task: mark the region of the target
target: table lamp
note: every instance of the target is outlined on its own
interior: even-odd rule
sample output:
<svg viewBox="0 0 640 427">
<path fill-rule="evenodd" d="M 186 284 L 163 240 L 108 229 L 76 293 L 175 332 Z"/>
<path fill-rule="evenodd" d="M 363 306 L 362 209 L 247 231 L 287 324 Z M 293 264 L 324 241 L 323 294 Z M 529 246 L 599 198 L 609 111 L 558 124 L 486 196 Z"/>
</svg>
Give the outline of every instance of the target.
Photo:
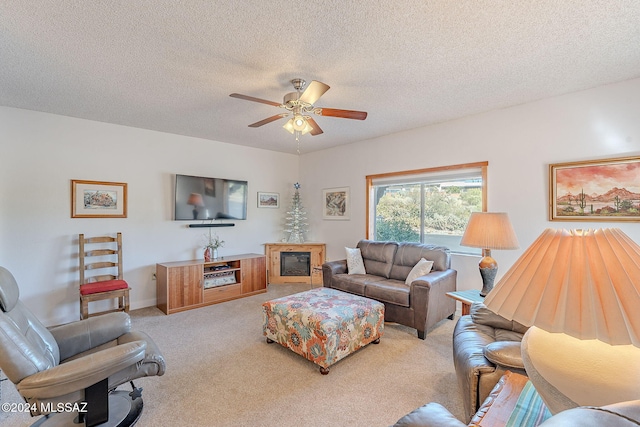
<svg viewBox="0 0 640 427">
<path fill-rule="evenodd" d="M 497 261 L 491 257 L 491 249 L 516 249 L 519 247 L 517 239 L 507 213 L 495 212 L 474 212 L 471 215 L 460 244 L 464 246 L 474 247 L 482 249 L 482 258 L 479 264 L 479 268 L 483 283 L 483 287 L 479 295 L 485 297 L 493 288 L 495 279 L 497 272 Z"/>
<path fill-rule="evenodd" d="M 551 412 L 556 413 L 575 406 L 599 406 L 636 399 L 640 396 L 640 276 L 640 247 L 620 230 L 614 228 L 591 230 L 545 230 L 505 274 L 485 300 L 486 306 L 495 313 L 530 327 L 522 341 L 522 357 L 529 378 Z"/>
<path fill-rule="evenodd" d="M 186 204 L 191 205 L 194 207 L 193 212 L 193 220 L 197 219 L 198 215 L 198 207 L 203 207 L 204 205 L 203 199 L 201 194 L 197 193 L 191 193 Z"/>
</svg>

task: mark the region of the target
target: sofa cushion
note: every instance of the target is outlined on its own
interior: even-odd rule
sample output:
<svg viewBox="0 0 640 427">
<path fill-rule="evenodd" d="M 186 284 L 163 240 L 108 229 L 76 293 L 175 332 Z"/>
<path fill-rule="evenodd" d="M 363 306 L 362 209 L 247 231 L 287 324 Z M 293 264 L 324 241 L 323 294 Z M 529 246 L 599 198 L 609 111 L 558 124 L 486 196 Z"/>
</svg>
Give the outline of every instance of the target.
<svg viewBox="0 0 640 427">
<path fill-rule="evenodd" d="M 366 272 L 362 257 L 361 252 L 359 248 L 351 248 L 345 247 L 348 274 L 366 274 Z"/>
<path fill-rule="evenodd" d="M 385 280 L 381 280 L 371 284 L 372 285 L 365 284 L 364 296 L 370 298 L 383 302 L 405 307 L 410 307 L 410 291 L 411 287 L 400 281 L 389 279 Z"/>
<path fill-rule="evenodd" d="M 365 240 L 361 240 L 357 245 L 361 252 L 365 267 L 367 273 L 383 277 L 384 278 L 389 278 L 395 255 L 398 243 L 394 242 L 380 242 Z M 416 264 L 414 263 L 411 267 Z"/>
<path fill-rule="evenodd" d="M 366 284 L 383 280 L 385 279 L 383 277 L 365 274 L 361 275 L 359 274 L 351 275 L 342 273 L 344 274 L 339 274 L 333 275 L 331 286 L 333 288 L 357 295 L 364 296 L 365 294 L 365 288 Z"/>
<path fill-rule="evenodd" d="M 388 277 L 392 279 L 400 280 L 404 281 L 414 266 L 423 258 L 434 262 L 433 267 L 433 271 L 446 271 L 450 266 L 450 252 L 448 248 L 432 245 L 428 245 L 416 243 L 400 243 L 397 248 L 392 268 Z"/>
<path fill-rule="evenodd" d="M 416 279 L 429 273 L 432 269 L 433 265 L 433 261 L 428 261 L 423 258 L 412 268 L 405 281 L 405 284 L 409 285 Z"/>
</svg>

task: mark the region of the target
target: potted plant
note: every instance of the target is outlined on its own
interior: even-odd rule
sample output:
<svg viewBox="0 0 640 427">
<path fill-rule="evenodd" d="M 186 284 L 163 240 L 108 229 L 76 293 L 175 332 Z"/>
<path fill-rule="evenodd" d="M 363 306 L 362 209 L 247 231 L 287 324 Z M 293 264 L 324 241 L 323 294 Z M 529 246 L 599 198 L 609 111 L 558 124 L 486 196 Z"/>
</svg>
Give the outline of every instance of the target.
<svg viewBox="0 0 640 427">
<path fill-rule="evenodd" d="M 225 242 L 219 238 L 215 233 L 213 236 L 210 229 L 206 244 L 204 248 L 205 250 L 204 254 L 205 262 L 211 261 L 213 259 L 218 259 L 218 249 L 224 246 Z"/>
</svg>

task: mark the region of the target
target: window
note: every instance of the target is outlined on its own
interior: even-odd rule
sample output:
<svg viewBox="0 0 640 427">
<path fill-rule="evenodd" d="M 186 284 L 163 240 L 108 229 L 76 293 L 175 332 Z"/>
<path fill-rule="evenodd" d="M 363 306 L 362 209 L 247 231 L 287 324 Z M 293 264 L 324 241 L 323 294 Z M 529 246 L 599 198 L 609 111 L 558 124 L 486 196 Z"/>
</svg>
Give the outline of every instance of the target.
<svg viewBox="0 0 640 427">
<path fill-rule="evenodd" d="M 367 176 L 367 237 L 372 240 L 383 241 L 388 240 L 426 243 L 446 246 L 454 253 L 480 254 L 481 249 L 460 246 L 460 241 L 471 212 L 486 211 L 486 171 L 488 162 L 468 164 Z"/>
</svg>

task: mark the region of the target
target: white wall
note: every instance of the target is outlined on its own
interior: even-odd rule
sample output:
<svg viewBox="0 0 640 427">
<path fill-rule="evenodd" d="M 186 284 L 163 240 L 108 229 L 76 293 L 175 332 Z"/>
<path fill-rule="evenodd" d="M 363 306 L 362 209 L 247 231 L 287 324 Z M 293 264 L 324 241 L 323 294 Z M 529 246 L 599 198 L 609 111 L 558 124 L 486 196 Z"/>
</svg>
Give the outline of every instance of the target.
<svg viewBox="0 0 640 427">
<path fill-rule="evenodd" d="M 520 249 L 513 251 L 493 251 L 492 255 L 498 261 L 500 277 L 545 228 L 585 228 L 618 227 L 640 244 L 640 223 L 600 222 L 548 222 L 548 164 L 625 156 L 640 155 L 640 78 L 625 82 L 477 115 L 457 120 L 303 155 L 300 164 L 300 182 L 304 187 L 313 240 L 327 242 L 327 259 L 344 259 L 344 246 L 352 246 L 365 236 L 365 175 L 483 161 L 488 161 L 488 211 L 508 211 L 520 243 Z M 321 220 L 321 192 L 324 187 L 351 187 L 351 221 Z M 482 288 L 477 266 L 480 257 L 453 256 L 453 265 L 458 271 L 458 289 Z M 370 115 L 367 120 L 375 121 L 377 117 Z"/>
<path fill-rule="evenodd" d="M 281 240 L 285 211 L 290 204 L 293 182 L 300 181 L 302 202 L 308 214 L 310 226 L 309 240 L 327 243 L 328 260 L 344 258 L 343 246 L 351 246 L 365 236 L 365 175 L 488 160 L 489 211 L 508 211 L 522 247 L 514 251 L 493 251 L 502 275 L 545 228 L 621 227 L 635 242 L 640 242 L 640 223 L 590 223 L 548 222 L 548 164 L 640 154 L 640 79 L 625 82 L 500 110 L 313 153 L 297 156 L 192 138 L 17 109 L 0 107 L 0 264 L 12 272 L 20 284 L 22 299 L 47 325 L 61 323 L 78 318 L 77 283 L 77 233 L 124 232 L 126 277 L 132 284 L 132 308 L 155 305 L 155 282 L 150 279 L 157 262 L 200 258 L 203 229 L 188 229 L 184 223 L 172 221 L 173 175 L 178 173 L 249 180 L 248 221 L 237 221 L 235 227 L 214 229 L 227 243 L 220 254 L 252 252 L 263 253 L 262 243 Z M 127 219 L 70 219 L 70 183 L 71 179 L 128 182 L 129 214 Z M 345 186 L 351 187 L 351 221 L 321 220 L 321 189 Z M 459 271 L 458 289 L 481 288 L 477 257 L 453 256 L 453 267 Z M 256 209 L 256 191 L 280 192 L 281 209 Z"/>
<path fill-rule="evenodd" d="M 219 254 L 264 253 L 263 243 L 283 238 L 284 213 L 298 175 L 298 156 L 157 132 L 0 106 L 0 264 L 11 271 L 20 285 L 21 299 L 45 323 L 51 325 L 75 320 L 79 317 L 77 257 L 77 235 L 84 232 L 87 236 L 123 231 L 125 277 L 132 287 L 131 304 L 133 309 L 156 304 L 156 288 L 152 276 L 157 262 L 194 259 L 202 256 L 203 236 L 209 229 L 190 229 L 187 222 L 173 222 L 173 177 L 176 173 L 246 180 L 249 184 L 247 221 L 235 221 L 236 227 L 211 229 L 227 242 Z M 128 184 L 128 219 L 71 219 L 70 214 L 70 179 L 124 182 Z M 280 192 L 281 209 L 257 209 L 256 196 L 257 191 Z"/>
</svg>

